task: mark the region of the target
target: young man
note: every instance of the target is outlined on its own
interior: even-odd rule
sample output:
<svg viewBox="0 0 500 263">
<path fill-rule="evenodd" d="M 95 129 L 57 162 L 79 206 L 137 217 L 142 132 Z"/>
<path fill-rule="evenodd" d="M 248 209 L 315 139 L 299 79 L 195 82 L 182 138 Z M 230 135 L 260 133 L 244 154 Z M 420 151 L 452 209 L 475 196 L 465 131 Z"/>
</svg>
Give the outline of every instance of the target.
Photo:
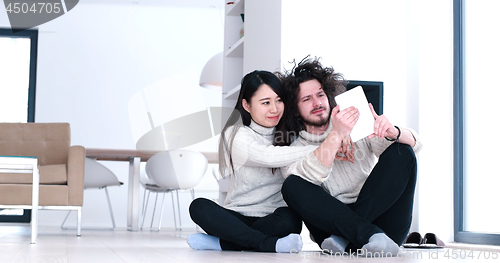
<svg viewBox="0 0 500 263">
<path fill-rule="evenodd" d="M 417 167 L 415 154 L 421 147 L 420 139 L 414 131 L 392 125 L 385 115 L 378 116 L 370 105 L 375 122 L 373 134 L 352 144 L 349 135 L 358 118 L 358 110 L 351 107 L 339 112 L 339 106 L 335 104 L 334 97 L 345 91 L 343 76 L 331 68 L 322 66 L 318 60 L 304 59 L 289 72 L 280 76 L 290 97 L 285 110 L 287 131 L 298 135 L 291 145 L 318 145 L 327 139 L 331 147 L 325 148 L 320 153 L 310 154 L 303 159 L 283 169 L 284 176 L 288 176 L 282 187 L 282 194 L 289 207 L 296 211 L 303 219 L 311 234 L 313 240 L 330 253 L 355 252 L 363 256 L 396 256 L 410 228 Z"/>
</svg>

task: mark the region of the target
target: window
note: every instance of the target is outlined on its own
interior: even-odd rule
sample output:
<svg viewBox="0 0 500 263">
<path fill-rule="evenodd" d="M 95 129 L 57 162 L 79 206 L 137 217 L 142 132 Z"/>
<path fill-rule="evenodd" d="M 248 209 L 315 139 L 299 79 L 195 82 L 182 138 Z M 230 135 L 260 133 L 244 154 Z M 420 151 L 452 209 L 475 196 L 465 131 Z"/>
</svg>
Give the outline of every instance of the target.
<svg viewBox="0 0 500 263">
<path fill-rule="evenodd" d="M 34 122 L 35 112 L 35 95 L 36 73 L 37 46 L 38 30 L 26 30 L 14 33 L 9 29 L 0 29 L 0 95 L 0 122 Z"/>
<path fill-rule="evenodd" d="M 500 69 L 498 62 L 500 58 L 500 37 L 488 29 L 492 26 L 500 23 L 500 19 L 493 11 L 500 9 L 500 2 L 493 0 L 454 0 L 454 135 L 455 210 L 455 242 L 500 245 L 500 216 L 496 208 L 499 198 L 496 192 L 500 181 L 497 164 L 499 158 L 496 152 L 500 147 L 500 143 L 495 136 L 499 127 L 496 105 L 500 98 L 500 90 L 495 78 Z"/>
<path fill-rule="evenodd" d="M 35 116 L 35 92 L 36 76 L 37 54 L 37 46 L 38 30 L 26 30 L 15 33 L 10 29 L 0 29 L 0 122 L 34 122 Z M 0 209 L 0 222 L 30 222 L 30 210 Z"/>
</svg>

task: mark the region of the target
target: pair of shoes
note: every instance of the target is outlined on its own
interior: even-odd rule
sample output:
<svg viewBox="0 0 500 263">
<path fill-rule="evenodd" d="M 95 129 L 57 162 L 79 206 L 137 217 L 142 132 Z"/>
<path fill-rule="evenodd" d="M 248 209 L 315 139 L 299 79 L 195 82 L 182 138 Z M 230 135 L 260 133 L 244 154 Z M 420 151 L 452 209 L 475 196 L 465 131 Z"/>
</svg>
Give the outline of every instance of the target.
<svg viewBox="0 0 500 263">
<path fill-rule="evenodd" d="M 431 233 L 426 233 L 422 239 L 422 236 L 417 232 L 411 232 L 406 238 L 403 244 L 403 247 L 408 248 L 444 248 L 445 246 L 444 242 L 439 239 L 435 234 Z"/>
</svg>

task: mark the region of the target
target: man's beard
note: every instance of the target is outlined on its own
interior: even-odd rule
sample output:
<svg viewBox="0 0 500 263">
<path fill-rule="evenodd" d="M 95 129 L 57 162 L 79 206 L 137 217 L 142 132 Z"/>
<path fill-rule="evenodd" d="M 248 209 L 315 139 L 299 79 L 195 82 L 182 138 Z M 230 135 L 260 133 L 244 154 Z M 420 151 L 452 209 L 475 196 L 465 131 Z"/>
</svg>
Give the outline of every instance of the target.
<svg viewBox="0 0 500 263">
<path fill-rule="evenodd" d="M 304 118 L 302 118 L 305 125 L 320 127 L 325 125 L 329 122 L 329 118 L 330 114 L 328 113 L 326 117 L 322 115 L 319 119 L 312 120 L 308 120 Z M 324 107 L 320 107 L 312 110 L 311 113 L 315 111 L 320 109 L 324 109 L 326 112 L 326 108 Z"/>
</svg>

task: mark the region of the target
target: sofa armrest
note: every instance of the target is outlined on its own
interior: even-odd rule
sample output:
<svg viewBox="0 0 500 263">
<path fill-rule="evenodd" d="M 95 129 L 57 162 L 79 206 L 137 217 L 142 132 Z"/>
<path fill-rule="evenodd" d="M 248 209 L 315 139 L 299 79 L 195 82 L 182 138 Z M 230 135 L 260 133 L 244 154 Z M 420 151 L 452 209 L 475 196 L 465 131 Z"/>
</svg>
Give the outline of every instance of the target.
<svg viewBox="0 0 500 263">
<path fill-rule="evenodd" d="M 69 153 L 67 166 L 68 174 L 67 172 L 68 178 L 67 182 L 69 195 L 68 198 L 68 205 L 73 206 L 83 206 L 84 179 L 85 157 L 86 154 L 84 146 L 71 146 L 69 149 Z"/>
</svg>

